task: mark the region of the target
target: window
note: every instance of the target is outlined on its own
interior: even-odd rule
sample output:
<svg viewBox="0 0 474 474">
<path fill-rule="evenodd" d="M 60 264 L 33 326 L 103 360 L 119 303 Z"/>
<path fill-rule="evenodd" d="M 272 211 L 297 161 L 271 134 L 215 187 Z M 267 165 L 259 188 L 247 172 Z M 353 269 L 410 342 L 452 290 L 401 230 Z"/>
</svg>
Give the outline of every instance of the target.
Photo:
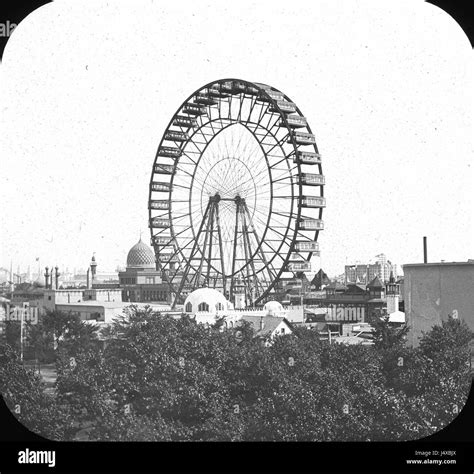
<svg viewBox="0 0 474 474">
<path fill-rule="evenodd" d="M 285 328 L 284 327 L 280 329 L 282 330 L 280 331 L 282 335 L 283 334 L 285 333 Z"/>
<path fill-rule="evenodd" d="M 48 300 L 51 301 L 51 296 L 48 296 Z"/>
<path fill-rule="evenodd" d="M 185 311 L 188 313 L 191 313 L 192 311 L 192 303 L 190 302 L 189 301 L 186 305 Z"/>
<path fill-rule="evenodd" d="M 155 278 L 153 277 L 146 277 L 146 284 L 155 284 Z"/>
<path fill-rule="evenodd" d="M 198 311 L 207 312 L 209 312 L 209 305 L 207 303 L 203 302 L 201 303 L 200 303 L 198 307 Z"/>
<path fill-rule="evenodd" d="M 220 311 L 224 309 L 224 308 L 223 304 L 219 302 L 219 303 L 216 304 L 216 310 Z"/>
</svg>

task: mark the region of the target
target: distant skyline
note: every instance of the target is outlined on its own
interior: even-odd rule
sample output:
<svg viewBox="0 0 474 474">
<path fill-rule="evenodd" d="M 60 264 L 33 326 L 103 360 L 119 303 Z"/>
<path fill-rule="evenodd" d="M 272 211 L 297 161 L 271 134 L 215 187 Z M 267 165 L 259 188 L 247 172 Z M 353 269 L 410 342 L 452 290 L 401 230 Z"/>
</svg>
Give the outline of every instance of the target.
<svg viewBox="0 0 474 474">
<path fill-rule="evenodd" d="M 323 159 L 327 207 L 323 213 L 325 228 L 320 234 L 321 258 L 314 259 L 314 273 L 321 267 L 329 276 L 343 274 L 345 264 L 364 263 L 382 253 L 402 271 L 403 264 L 423 261 L 422 237 L 428 236 L 428 261 L 466 261 L 474 256 L 473 214 L 473 52 L 467 37 L 455 21 L 441 9 L 422 1 L 303 1 L 298 3 L 251 1 L 230 2 L 178 1 L 165 3 L 152 1 L 76 2 L 58 0 L 35 11 L 16 27 L 6 47 L 0 70 L 0 100 L 2 112 L 2 132 L 0 136 L 2 211 L 0 242 L 0 266 L 36 270 L 38 256 L 42 265 L 86 268 L 94 251 L 101 271 L 109 271 L 124 265 L 128 251 L 141 237 L 149 243 L 147 200 L 151 169 L 158 144 L 171 116 L 190 93 L 210 81 L 231 76 L 276 86 L 295 101 L 308 119 Z"/>
</svg>

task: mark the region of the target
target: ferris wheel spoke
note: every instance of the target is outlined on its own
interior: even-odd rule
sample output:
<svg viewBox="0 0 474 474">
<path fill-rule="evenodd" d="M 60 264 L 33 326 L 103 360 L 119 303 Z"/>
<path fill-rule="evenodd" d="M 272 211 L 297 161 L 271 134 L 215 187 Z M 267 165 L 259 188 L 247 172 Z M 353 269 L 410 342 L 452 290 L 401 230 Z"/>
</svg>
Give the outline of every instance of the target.
<svg viewBox="0 0 474 474">
<path fill-rule="evenodd" d="M 292 181 L 293 183 L 294 178 L 298 178 L 296 177 L 298 176 L 292 175 L 285 174 L 283 177 L 279 178 L 273 180 L 273 183 L 280 182 L 284 180 L 285 180 L 289 179 L 291 183 Z"/>
<path fill-rule="evenodd" d="M 259 116 L 257 122 L 257 128 L 256 126 L 255 131 L 260 125 L 260 124 L 264 117 L 267 112 L 268 114 L 269 104 L 262 104 Z"/>
<path fill-rule="evenodd" d="M 169 265 L 172 261 L 172 259 L 181 253 L 183 256 L 183 251 L 190 246 L 193 241 L 194 240 L 189 240 L 186 244 L 179 248 L 175 249 L 172 253 L 166 254 L 158 254 L 158 258 L 161 256 L 167 256 L 169 255 L 168 259 L 164 261 L 164 266 Z"/>
<path fill-rule="evenodd" d="M 198 165 L 197 164 L 197 162 L 192 158 L 191 158 L 185 150 L 182 150 L 182 156 L 186 157 L 187 158 L 191 161 L 194 166 Z"/>
<path fill-rule="evenodd" d="M 173 235 L 172 240 L 173 240 L 180 236 L 187 231 L 192 229 L 192 226 L 190 225 L 185 228 L 181 230 L 177 233 L 171 234 Z"/>
<path fill-rule="evenodd" d="M 176 167 L 177 170 L 184 173 L 188 175 L 192 178 L 193 176 L 193 174 L 187 171 L 182 168 L 179 167 L 179 164 L 177 164 Z"/>
<path fill-rule="evenodd" d="M 173 187 L 183 188 L 184 189 L 188 189 L 189 191 L 190 187 L 188 186 L 184 186 L 179 184 L 173 183 Z"/>
<path fill-rule="evenodd" d="M 284 155 L 282 159 L 277 162 L 272 164 L 271 166 L 270 164 L 270 168 L 274 168 L 280 164 L 284 162 L 288 162 L 288 156 Z"/>
<path fill-rule="evenodd" d="M 245 98 L 244 98 L 239 101 L 239 111 L 236 119 L 238 123 L 239 122 L 241 121 L 242 108 Z"/>
<path fill-rule="evenodd" d="M 287 238 L 287 234 L 283 234 L 283 233 L 277 230 L 277 226 L 271 226 L 271 232 L 273 232 L 279 235 L 285 239 Z M 284 228 L 288 229 L 288 223 L 285 224 L 287 225 L 280 225 L 280 228 Z M 262 218 L 258 217 L 256 218 L 260 219 L 263 224 L 264 224 Z M 256 212 L 258 213 L 262 213 L 261 212 L 257 210 Z M 272 215 L 273 217 L 273 213 L 272 211 Z M 280 224 L 282 224 L 281 222 Z"/>
<path fill-rule="evenodd" d="M 266 150 L 267 153 L 269 153 L 278 146 L 282 147 L 281 146 L 284 144 L 285 140 L 291 135 L 288 133 L 286 133 L 278 142 L 273 145 L 270 149 Z"/>
<path fill-rule="evenodd" d="M 228 119 L 231 120 L 232 120 L 232 107 L 233 95 L 231 95 L 229 100 L 228 103 Z"/>
<path fill-rule="evenodd" d="M 210 205 L 210 200 L 206 208 L 205 214 L 200 226 L 198 234 L 196 238 L 193 242 L 193 246 L 191 252 L 189 260 L 192 260 L 192 258 L 196 250 L 197 244 L 198 246 L 199 237 L 203 228 L 206 218 L 208 214 Z M 173 304 L 173 308 L 176 305 L 177 299 L 181 293 L 184 285 L 188 276 L 189 271 L 191 266 L 187 265 L 186 268 L 179 286 L 178 293 L 175 300 Z"/>
<path fill-rule="evenodd" d="M 247 122 L 249 122 L 251 121 L 251 117 L 255 106 L 257 102 L 257 100 L 256 98 L 252 98 L 251 101 L 251 106 L 249 108 L 249 113 L 247 118 Z"/>
<path fill-rule="evenodd" d="M 280 114 L 272 112 L 273 113 L 269 114 L 269 118 L 268 122 L 266 126 L 264 126 L 264 129 L 266 129 L 266 134 L 261 137 L 261 141 L 263 142 L 267 136 L 271 134 L 272 130 L 276 127 L 277 127 L 277 131 L 278 133 L 278 129 L 277 125 L 280 118 Z M 270 127 L 270 125 L 273 119 L 274 121 L 273 123 Z"/>
</svg>

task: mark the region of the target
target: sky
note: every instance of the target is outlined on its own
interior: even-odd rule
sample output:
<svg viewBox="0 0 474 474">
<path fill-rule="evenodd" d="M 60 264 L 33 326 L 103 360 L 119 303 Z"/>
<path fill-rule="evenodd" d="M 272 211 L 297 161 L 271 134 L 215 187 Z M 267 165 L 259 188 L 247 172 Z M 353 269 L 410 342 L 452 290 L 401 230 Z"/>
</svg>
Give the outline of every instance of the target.
<svg viewBox="0 0 474 474">
<path fill-rule="evenodd" d="M 94 251 L 101 272 L 125 264 L 128 249 L 138 241 L 141 231 L 148 242 L 148 186 L 156 149 L 169 120 L 187 96 L 210 81 L 231 77 L 270 84 L 290 96 L 306 116 L 315 136 L 323 161 L 327 206 L 323 213 L 325 228 L 320 234 L 321 258 L 314 261 L 313 271 L 323 268 L 330 276 L 342 273 L 345 264 L 364 263 L 382 252 L 397 265 L 423 261 L 422 237 L 427 235 L 429 261 L 464 261 L 474 257 L 473 214 L 473 52 L 465 33 L 445 11 L 421 1 L 305 0 L 295 3 L 272 1 L 205 2 L 201 0 L 84 2 L 57 0 L 33 12 L 18 25 L 7 44 L 0 69 L 1 132 L 0 137 L 0 188 L 2 196 L 2 221 L 0 237 L 0 266 L 9 268 L 41 266 L 86 267 Z"/>
</svg>

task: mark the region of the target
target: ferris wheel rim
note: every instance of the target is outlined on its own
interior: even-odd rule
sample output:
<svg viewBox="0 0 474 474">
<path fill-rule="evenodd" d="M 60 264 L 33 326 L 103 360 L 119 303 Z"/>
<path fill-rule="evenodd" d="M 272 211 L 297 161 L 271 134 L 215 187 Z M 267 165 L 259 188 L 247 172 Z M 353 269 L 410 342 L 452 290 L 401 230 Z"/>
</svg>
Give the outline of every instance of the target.
<svg viewBox="0 0 474 474">
<path fill-rule="evenodd" d="M 278 104 L 266 91 L 270 89 L 279 93 L 288 101 L 292 103 L 291 98 L 272 87 L 264 88 L 258 83 L 248 81 L 240 79 L 220 79 L 212 81 L 193 92 L 181 105 L 174 114 L 171 119 L 160 142 L 158 149 L 162 147 L 165 140 L 165 135 L 172 125 L 175 118 L 180 112 L 186 104 L 201 92 L 217 84 L 236 81 L 251 87 L 258 89 L 259 93 L 265 95 L 268 102 L 277 108 L 279 118 L 284 122 L 286 130 L 290 132 L 291 128 L 288 124 L 285 114 L 279 108 Z M 302 210 L 301 202 L 303 195 L 303 186 L 301 182 L 293 183 L 294 177 L 290 172 L 290 177 L 292 184 L 291 189 L 292 193 L 291 198 L 291 210 L 288 224 L 293 217 L 297 224 L 301 220 Z M 244 126 L 252 135 L 256 140 L 260 147 L 268 168 L 270 168 L 267 155 L 260 142 L 255 136 L 255 133 L 247 127 L 246 123 L 238 122 L 231 122 L 219 130 L 209 141 L 201 152 L 196 163 L 194 168 L 192 182 L 189 189 L 189 195 L 191 196 L 196 169 L 209 144 L 213 141 L 215 137 L 226 129 L 238 123 Z M 298 237 L 298 232 L 296 229 L 290 237 L 291 243 L 285 257 L 282 261 L 276 275 L 275 281 L 271 282 L 266 291 L 254 302 L 256 303 L 269 293 L 274 286 L 276 282 L 284 272 L 291 252 Z M 270 173 L 271 204 L 264 228 L 264 232 L 258 242 L 258 247 L 253 253 L 252 257 L 257 254 L 263 245 L 269 226 L 272 217 L 273 207 L 273 181 Z M 176 175 L 172 174 L 170 180 L 170 185 L 168 193 L 168 197 L 170 204 L 170 209 L 168 213 L 170 217 L 170 231 L 171 235 L 170 240 L 176 242 L 180 234 L 175 232 L 171 215 L 171 210 L 173 183 Z M 298 149 L 293 134 L 288 133 L 292 146 L 292 152 L 287 154 L 283 152 L 284 160 L 288 163 L 292 153 L 296 154 Z M 246 263 L 231 274 L 223 275 L 224 278 L 231 278 L 243 272 L 244 269 L 250 265 L 250 261 Z M 189 267 L 196 270 L 191 261 L 179 250 L 179 251 Z M 153 172 L 150 179 L 149 201 L 152 201 L 152 185 L 154 178 Z M 290 231 L 289 224 L 286 229 L 284 238 L 277 251 L 280 251 L 286 238 Z M 309 261 L 313 255 L 313 251 L 306 251 L 306 260 Z M 319 229 L 314 231 L 313 241 L 317 241 L 319 234 Z M 297 114 L 304 117 L 299 108 L 293 102 Z M 296 167 L 300 176 L 301 171 L 300 162 L 296 162 Z M 312 130 L 307 122 L 305 126 L 308 133 L 312 134 Z M 195 227 L 192 225 L 190 226 L 194 239 L 196 236 Z M 187 144 L 198 131 L 194 131 L 185 143 Z M 320 196 L 324 197 L 324 186 L 320 186 Z M 152 210 L 150 207 L 149 212 L 149 220 L 152 221 Z M 263 267 L 255 273 L 261 273 L 266 269 Z M 157 164 L 158 158 L 158 152 L 153 164 Z M 269 261 L 272 262 L 276 257 L 276 252 Z M 317 145 L 314 142 L 314 150 L 318 153 Z M 174 170 L 176 170 L 178 161 L 177 159 L 174 164 Z M 319 219 L 321 218 L 322 212 L 322 206 L 319 211 Z M 151 227 L 152 242 L 154 237 L 153 228 Z M 202 129 L 206 124 L 202 123 L 198 129 Z M 295 194 L 294 190 L 297 189 L 293 186 L 297 186 L 298 192 Z M 219 274 L 218 268 L 213 269 Z M 320 164 L 318 169 L 321 171 Z M 191 207 L 191 201 L 188 206 Z"/>
</svg>

